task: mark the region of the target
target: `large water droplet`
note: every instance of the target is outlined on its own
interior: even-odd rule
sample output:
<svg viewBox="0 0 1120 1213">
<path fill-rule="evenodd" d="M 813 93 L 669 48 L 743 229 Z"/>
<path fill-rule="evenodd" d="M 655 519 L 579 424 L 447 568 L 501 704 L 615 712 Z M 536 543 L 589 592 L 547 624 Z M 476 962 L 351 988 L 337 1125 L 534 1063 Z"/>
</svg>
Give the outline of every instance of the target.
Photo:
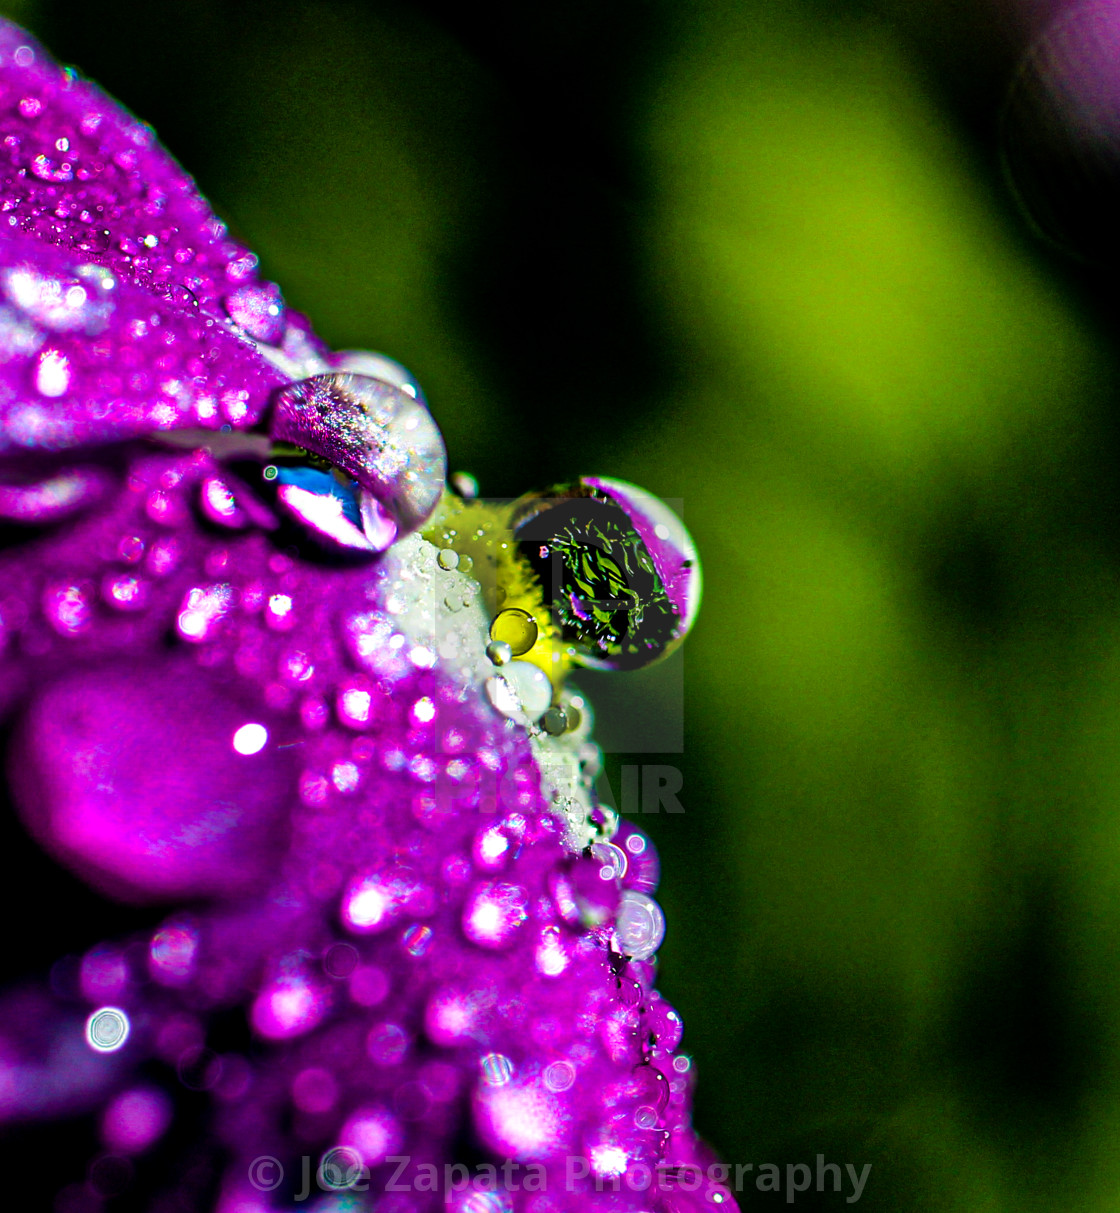
<svg viewBox="0 0 1120 1213">
<path fill-rule="evenodd" d="M 443 440 L 427 409 L 404 391 L 378 379 L 342 372 L 316 376 L 290 385 L 278 392 L 272 423 L 272 438 L 297 444 L 350 475 L 388 511 L 402 533 L 416 529 L 431 515 L 443 490 L 447 467 Z"/>
<path fill-rule="evenodd" d="M 582 664 L 600 669 L 639 668 L 671 652 L 683 639 L 695 620 L 701 596 L 701 571 L 695 547 L 679 518 L 658 498 L 627 482 L 586 476 L 573 484 L 523 498 L 513 509 L 511 525 L 522 555 L 536 574 L 561 635 Z"/>
</svg>

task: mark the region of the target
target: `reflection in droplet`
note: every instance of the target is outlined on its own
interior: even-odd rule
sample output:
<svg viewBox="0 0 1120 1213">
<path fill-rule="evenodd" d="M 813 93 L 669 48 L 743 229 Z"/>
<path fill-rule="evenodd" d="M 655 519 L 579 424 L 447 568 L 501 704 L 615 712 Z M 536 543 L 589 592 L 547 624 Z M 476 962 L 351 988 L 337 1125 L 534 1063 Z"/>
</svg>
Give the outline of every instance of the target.
<svg viewBox="0 0 1120 1213">
<path fill-rule="evenodd" d="M 316 376 L 290 385 L 278 394 L 273 414 L 272 437 L 312 452 L 349 475 L 384 506 L 403 534 L 416 528 L 430 516 L 442 494 L 446 473 L 446 458 L 442 437 L 426 408 L 403 390 L 375 378 L 341 372 Z"/>
<path fill-rule="evenodd" d="M 275 472 L 271 479 L 276 486 L 276 500 L 283 510 L 298 522 L 322 545 L 357 552 L 372 552 L 377 550 L 364 528 L 360 503 L 356 489 L 340 481 L 333 473 L 310 467 L 276 467 L 271 464 L 267 471 Z M 389 544 L 395 536 L 395 532 L 389 538 Z"/>
<path fill-rule="evenodd" d="M 507 608 L 497 613 L 489 628 L 492 641 L 508 645 L 513 657 L 520 657 L 534 647 L 538 637 L 538 628 L 535 620 L 531 614 L 519 608 Z"/>
<path fill-rule="evenodd" d="M 511 525 L 521 555 L 533 571 L 563 640 L 581 664 L 600 669 L 639 668 L 671 652 L 683 639 L 695 620 L 701 597 L 701 571 L 695 547 L 679 518 L 659 499 L 630 483 L 598 477 L 585 477 L 572 484 L 522 498 L 512 510 Z"/>
</svg>

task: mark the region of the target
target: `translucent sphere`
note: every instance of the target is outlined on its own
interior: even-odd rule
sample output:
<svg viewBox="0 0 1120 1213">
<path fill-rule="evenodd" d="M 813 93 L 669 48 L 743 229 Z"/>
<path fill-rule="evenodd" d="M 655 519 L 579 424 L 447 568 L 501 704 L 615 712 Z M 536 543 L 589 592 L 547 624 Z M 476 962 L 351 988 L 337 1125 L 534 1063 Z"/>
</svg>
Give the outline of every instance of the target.
<svg viewBox="0 0 1120 1213">
<path fill-rule="evenodd" d="M 681 520 L 660 499 L 630 483 L 598 477 L 582 477 L 578 482 L 522 498 L 514 507 L 510 524 L 521 555 L 536 575 L 561 636 L 581 664 L 600 669 L 640 668 L 666 655 L 680 644 L 695 620 L 701 597 L 701 571 L 696 549 Z"/>
</svg>

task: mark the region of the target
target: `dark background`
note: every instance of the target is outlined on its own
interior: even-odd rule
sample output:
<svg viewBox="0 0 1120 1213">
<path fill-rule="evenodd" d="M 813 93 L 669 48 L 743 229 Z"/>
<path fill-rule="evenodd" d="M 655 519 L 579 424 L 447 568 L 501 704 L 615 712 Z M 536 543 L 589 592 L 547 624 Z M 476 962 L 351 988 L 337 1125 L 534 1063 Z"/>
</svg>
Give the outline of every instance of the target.
<svg viewBox="0 0 1120 1213">
<path fill-rule="evenodd" d="M 1120 572 L 1115 313 L 1109 265 L 1090 245 L 1068 260 L 1029 229 L 1000 170 L 999 114 L 1038 9 L 981 3 L 618 2 L 521 5 L 329 2 L 41 0 L 1 6 L 147 121 L 327 342 L 387 351 L 414 369 L 446 434 L 453 465 L 475 473 L 485 496 L 512 496 L 589 471 L 624 476 L 682 505 L 705 562 L 706 607 L 679 664 L 618 680 L 601 695 L 600 736 L 611 747 L 611 713 L 684 709 L 682 754 L 609 753 L 607 775 L 617 790 L 621 763 L 676 764 L 685 814 L 642 817 L 663 852 L 662 989 L 681 1010 L 700 1075 L 695 1123 L 728 1162 L 872 1162 L 861 1208 L 892 1210 L 1116 1209 L 1120 1195 Z M 842 1207 L 845 1195 L 799 1195 L 798 1208 Z M 786 1201 L 748 1190 L 745 1205 Z"/>
</svg>

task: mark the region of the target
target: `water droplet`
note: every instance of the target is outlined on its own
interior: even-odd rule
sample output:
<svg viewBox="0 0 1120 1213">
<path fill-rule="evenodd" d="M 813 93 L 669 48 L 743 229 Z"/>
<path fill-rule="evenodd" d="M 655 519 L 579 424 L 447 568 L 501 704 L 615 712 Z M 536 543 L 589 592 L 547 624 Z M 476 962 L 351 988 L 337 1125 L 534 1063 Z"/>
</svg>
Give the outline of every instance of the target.
<svg viewBox="0 0 1120 1213">
<path fill-rule="evenodd" d="M 48 587 L 44 596 L 44 608 L 47 619 L 61 635 L 73 636 L 85 632 L 90 626 L 92 613 L 89 597 L 82 586 L 70 584 Z"/>
<path fill-rule="evenodd" d="M 628 889 L 622 893 L 615 922 L 614 942 L 621 953 L 637 960 L 646 960 L 656 952 L 664 938 L 665 926 L 664 916 L 659 905 L 647 895 Z"/>
<path fill-rule="evenodd" d="M 568 729 L 568 716 L 564 709 L 558 706 L 549 708 L 542 716 L 539 723 L 546 733 L 552 736 L 560 736 Z"/>
<path fill-rule="evenodd" d="M 295 443 L 350 475 L 388 511 L 402 533 L 416 529 L 431 515 L 441 495 L 446 474 L 446 457 L 440 432 L 425 407 L 403 391 L 377 379 L 341 372 L 313 377 L 290 385 L 277 395 L 271 433 L 275 440 Z"/>
<path fill-rule="evenodd" d="M 149 949 L 149 970 L 154 980 L 161 984 L 175 986 L 185 984 L 192 974 L 198 947 L 199 938 L 197 929 L 187 923 L 167 923 L 159 928 L 152 937 Z"/>
<path fill-rule="evenodd" d="M 628 861 L 625 852 L 613 843 L 598 843 L 591 846 L 592 857 L 600 864 L 600 878 L 608 881 L 621 879 L 627 873 Z"/>
<path fill-rule="evenodd" d="M 473 500 L 477 498 L 479 493 L 479 486 L 476 478 L 471 474 L 459 471 L 452 474 L 450 478 L 450 484 L 453 490 L 464 500 Z"/>
<path fill-rule="evenodd" d="M 642 1105 L 635 1110 L 634 1117 L 634 1122 L 637 1127 L 641 1129 L 649 1129 L 656 1126 L 660 1118 L 657 1110 L 647 1105 Z"/>
<path fill-rule="evenodd" d="M 422 924 L 414 924 L 405 929 L 402 935 L 402 944 L 406 952 L 413 957 L 423 956 L 427 951 L 433 939 L 433 932 L 431 928 Z"/>
<path fill-rule="evenodd" d="M 133 574 L 108 574 L 102 583 L 102 597 L 108 605 L 124 611 L 134 611 L 143 609 L 148 604 L 149 594 L 149 583 Z"/>
<path fill-rule="evenodd" d="M 26 483 L 0 484 L 0 518 L 23 524 L 49 523 L 85 508 L 100 500 L 112 483 L 110 476 L 99 468 L 74 468 L 58 472 L 40 480 Z"/>
<path fill-rule="evenodd" d="M 515 506 L 510 523 L 521 554 L 535 572 L 561 636 L 582 664 L 600 669 L 639 668 L 671 652 L 683 639 L 695 620 L 701 597 L 701 571 L 694 544 L 679 519 L 663 502 L 645 491 L 623 481 L 587 477 L 547 493 L 528 495 Z"/>
<path fill-rule="evenodd" d="M 559 1093 L 568 1090 L 573 1084 L 575 1080 L 575 1068 L 568 1061 L 557 1061 L 549 1064 L 544 1071 L 544 1084 L 551 1091 Z"/>
<path fill-rule="evenodd" d="M 513 661 L 502 667 L 502 672 L 486 680 L 486 690 L 493 706 L 506 717 L 526 725 L 536 719 L 548 708 L 552 697 L 552 686 L 547 676 L 537 666 L 527 662 Z"/>
<path fill-rule="evenodd" d="M 304 974 L 294 968 L 290 971 L 283 971 L 262 989 L 252 1007 L 251 1020 L 254 1028 L 268 1039 L 288 1039 L 304 1033 L 316 1026 L 326 1012 L 329 1002 L 327 991 L 313 984 Z"/>
<path fill-rule="evenodd" d="M 440 568 L 446 571 L 450 571 L 455 569 L 459 562 L 459 557 L 457 552 L 452 549 L 441 549 L 437 555 L 437 562 Z"/>
<path fill-rule="evenodd" d="M 95 1051 L 103 1053 L 112 1052 L 122 1048 L 128 1039 L 130 1028 L 128 1017 L 124 1011 L 115 1007 L 102 1007 L 91 1014 L 86 1021 L 85 1034 L 87 1042 Z"/>
<path fill-rule="evenodd" d="M 505 643 L 509 646 L 512 656 L 519 657 L 530 651 L 538 640 L 538 629 L 536 621 L 531 614 L 519 608 L 508 608 L 499 612 L 492 621 L 490 628 L 490 636 L 493 641 Z"/>
<path fill-rule="evenodd" d="M 486 656 L 494 666 L 503 666 L 512 660 L 513 653 L 509 644 L 504 641 L 491 641 L 486 648 Z M 456 602 L 456 610 L 460 607 L 461 603 Z"/>
<path fill-rule="evenodd" d="M 232 529 L 241 529 L 248 525 L 249 520 L 245 513 L 239 508 L 232 490 L 223 478 L 216 476 L 207 476 L 202 482 L 200 489 L 200 507 L 204 516 L 214 523 Z"/>
<path fill-rule="evenodd" d="M 230 319 L 254 339 L 270 344 L 277 343 L 283 332 L 285 308 L 278 288 L 270 283 L 251 283 L 240 288 L 226 297 L 223 302 Z"/>
<path fill-rule="evenodd" d="M 152 1088 L 134 1088 L 118 1094 L 104 1111 L 101 1123 L 101 1137 L 108 1149 L 124 1154 L 137 1154 L 143 1152 L 160 1138 L 170 1124 L 174 1107 L 165 1092 Z"/>
<path fill-rule="evenodd" d="M 222 619 L 232 606 L 233 590 L 227 583 L 208 587 L 194 587 L 185 596 L 177 617 L 177 631 L 182 638 L 195 643 L 204 641 L 214 634 Z"/>
<path fill-rule="evenodd" d="M 392 1023 L 382 1023 L 374 1026 L 367 1035 L 366 1046 L 367 1052 L 371 1059 L 379 1065 L 397 1065 L 404 1059 L 410 1044 L 409 1037 L 399 1025 Z"/>
<path fill-rule="evenodd" d="M 509 1082 L 513 1074 L 513 1065 L 509 1058 L 499 1053 L 489 1053 L 482 1057 L 479 1062 L 482 1081 L 491 1086 L 502 1086 Z"/>
</svg>

